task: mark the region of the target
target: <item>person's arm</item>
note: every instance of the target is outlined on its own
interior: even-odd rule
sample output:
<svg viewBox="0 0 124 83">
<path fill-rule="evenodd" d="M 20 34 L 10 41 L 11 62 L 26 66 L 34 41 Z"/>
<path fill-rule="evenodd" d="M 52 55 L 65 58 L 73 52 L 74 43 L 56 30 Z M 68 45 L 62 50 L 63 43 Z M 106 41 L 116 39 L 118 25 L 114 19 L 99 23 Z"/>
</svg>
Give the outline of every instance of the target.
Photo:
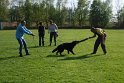
<svg viewBox="0 0 124 83">
<path fill-rule="evenodd" d="M 105 31 L 103 29 L 104 36 L 106 37 L 107 36 Z"/>
<path fill-rule="evenodd" d="M 38 26 L 38 32 L 39 34 L 39 30 L 40 26 Z"/>
<path fill-rule="evenodd" d="M 95 32 L 94 35 L 88 38 L 90 39 L 91 38 L 95 38 L 96 36 Z"/>
<path fill-rule="evenodd" d="M 22 28 L 24 32 L 25 33 L 29 35 L 35 36 L 33 33 L 24 26 Z"/>
<path fill-rule="evenodd" d="M 45 26 L 43 26 L 44 28 L 44 33 L 45 31 Z"/>
<path fill-rule="evenodd" d="M 48 26 L 48 33 L 50 33 L 50 26 Z"/>
<path fill-rule="evenodd" d="M 57 32 L 58 32 L 58 27 L 55 23 L 54 25 Z"/>
</svg>

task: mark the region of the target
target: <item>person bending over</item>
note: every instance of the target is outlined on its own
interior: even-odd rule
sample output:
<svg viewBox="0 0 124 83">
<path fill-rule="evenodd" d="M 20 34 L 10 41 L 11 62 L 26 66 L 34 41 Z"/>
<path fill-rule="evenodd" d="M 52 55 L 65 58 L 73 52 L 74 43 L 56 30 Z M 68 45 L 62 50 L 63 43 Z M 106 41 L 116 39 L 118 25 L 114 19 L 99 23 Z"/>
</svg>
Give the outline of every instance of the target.
<svg viewBox="0 0 124 83">
<path fill-rule="evenodd" d="M 101 43 L 101 45 L 102 49 L 105 55 L 107 53 L 105 43 L 106 38 L 106 34 L 104 30 L 100 28 L 98 28 L 93 27 L 91 28 L 91 32 L 92 32 L 95 34 L 91 37 L 88 38 L 92 38 L 96 37 L 97 34 L 98 37 L 95 42 L 94 47 L 94 49 L 92 53 L 90 54 L 96 54 L 98 48 Z"/>
</svg>

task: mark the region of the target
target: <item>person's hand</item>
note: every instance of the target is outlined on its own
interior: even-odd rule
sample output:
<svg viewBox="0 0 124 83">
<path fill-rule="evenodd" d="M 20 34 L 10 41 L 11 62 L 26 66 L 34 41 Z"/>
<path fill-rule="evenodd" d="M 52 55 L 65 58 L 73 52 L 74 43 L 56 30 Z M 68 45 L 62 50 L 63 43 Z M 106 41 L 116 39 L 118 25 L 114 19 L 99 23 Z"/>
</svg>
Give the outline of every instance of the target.
<svg viewBox="0 0 124 83">
<path fill-rule="evenodd" d="M 32 34 L 30 35 L 34 36 L 36 35 Z"/>
</svg>

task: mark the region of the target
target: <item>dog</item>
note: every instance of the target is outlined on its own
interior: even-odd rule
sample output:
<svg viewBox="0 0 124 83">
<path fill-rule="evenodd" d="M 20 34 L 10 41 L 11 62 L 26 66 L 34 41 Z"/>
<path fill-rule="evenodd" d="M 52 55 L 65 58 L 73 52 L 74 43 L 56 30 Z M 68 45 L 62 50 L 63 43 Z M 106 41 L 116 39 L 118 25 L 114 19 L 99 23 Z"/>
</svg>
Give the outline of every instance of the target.
<svg viewBox="0 0 124 83">
<path fill-rule="evenodd" d="M 57 56 L 59 52 L 60 54 L 61 55 L 63 54 L 61 53 L 65 50 L 67 50 L 68 54 L 71 52 L 72 54 L 76 54 L 73 52 L 73 48 L 79 43 L 87 40 L 90 38 L 85 38 L 85 39 L 78 41 L 73 41 L 69 43 L 63 43 L 57 46 L 52 52 L 53 54 L 55 51 Z"/>
</svg>

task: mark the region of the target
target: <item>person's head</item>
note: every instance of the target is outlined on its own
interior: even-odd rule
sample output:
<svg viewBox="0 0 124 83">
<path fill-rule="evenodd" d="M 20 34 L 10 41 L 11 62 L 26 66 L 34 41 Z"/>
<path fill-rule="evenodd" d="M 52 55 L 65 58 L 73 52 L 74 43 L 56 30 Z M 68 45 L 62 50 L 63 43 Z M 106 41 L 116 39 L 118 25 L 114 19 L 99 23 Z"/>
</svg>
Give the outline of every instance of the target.
<svg viewBox="0 0 124 83">
<path fill-rule="evenodd" d="M 21 23 L 22 26 L 26 25 L 26 21 L 24 20 L 22 20 Z"/>
<path fill-rule="evenodd" d="M 91 32 L 95 32 L 96 30 L 96 28 L 95 27 L 91 27 Z"/>
<path fill-rule="evenodd" d="M 48 21 L 51 23 L 49 24 L 53 24 L 53 20 Z"/>
<path fill-rule="evenodd" d="M 42 25 L 42 22 L 39 22 L 39 25 Z"/>
</svg>

